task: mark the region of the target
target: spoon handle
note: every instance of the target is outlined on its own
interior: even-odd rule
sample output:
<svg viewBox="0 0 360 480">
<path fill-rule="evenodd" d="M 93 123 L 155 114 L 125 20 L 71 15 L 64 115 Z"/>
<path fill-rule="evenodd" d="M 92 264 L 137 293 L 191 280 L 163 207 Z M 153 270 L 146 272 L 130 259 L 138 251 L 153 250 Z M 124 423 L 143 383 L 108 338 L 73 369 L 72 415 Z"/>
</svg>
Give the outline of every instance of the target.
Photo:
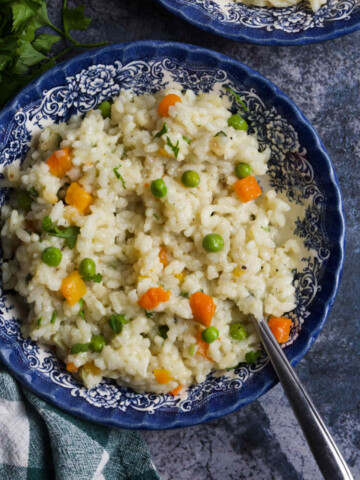
<svg viewBox="0 0 360 480">
<path fill-rule="evenodd" d="M 336 445 L 331 435 L 297 375 L 287 359 L 280 346 L 273 335 L 267 323 L 264 319 L 260 321 L 253 319 L 254 325 L 259 335 L 296 416 L 315 459 L 325 480 L 353 480 L 353 477 L 342 455 Z"/>
</svg>

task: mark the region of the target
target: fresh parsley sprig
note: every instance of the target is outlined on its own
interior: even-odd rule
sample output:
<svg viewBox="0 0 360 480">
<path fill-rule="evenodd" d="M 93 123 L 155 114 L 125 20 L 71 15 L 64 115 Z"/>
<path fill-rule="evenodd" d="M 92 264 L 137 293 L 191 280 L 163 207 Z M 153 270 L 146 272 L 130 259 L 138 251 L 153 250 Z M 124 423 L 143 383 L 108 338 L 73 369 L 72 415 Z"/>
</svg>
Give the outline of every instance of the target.
<svg viewBox="0 0 360 480">
<path fill-rule="evenodd" d="M 69 31 L 86 30 L 92 20 L 84 15 L 84 6 L 68 7 L 67 0 L 63 0 L 62 11 L 62 28 L 57 28 L 49 19 L 46 0 L 8 0 L 0 2 L 0 107 L 6 103 L 17 91 L 29 82 L 56 64 L 56 61 L 66 53 L 77 47 L 84 47 L 89 48 L 103 45 L 108 42 L 94 43 L 82 43 L 75 40 Z M 65 40 L 65 46 L 60 52 L 54 55 L 51 51 L 53 46 L 58 44 L 61 40 Z M 47 27 L 47 32 L 39 31 L 42 27 Z"/>
<path fill-rule="evenodd" d="M 52 236 L 66 239 L 65 243 L 71 250 L 76 246 L 77 237 L 80 232 L 80 227 L 76 226 L 72 226 L 65 228 L 60 228 L 54 225 L 50 217 L 47 216 L 42 219 L 42 230 Z"/>
</svg>

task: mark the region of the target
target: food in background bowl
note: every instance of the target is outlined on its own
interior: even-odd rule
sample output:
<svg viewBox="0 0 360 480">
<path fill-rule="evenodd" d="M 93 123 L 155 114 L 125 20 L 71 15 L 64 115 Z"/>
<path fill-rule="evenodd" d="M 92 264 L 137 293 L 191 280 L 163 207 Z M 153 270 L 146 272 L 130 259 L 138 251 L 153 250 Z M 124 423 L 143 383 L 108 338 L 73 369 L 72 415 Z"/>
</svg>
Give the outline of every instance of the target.
<svg viewBox="0 0 360 480">
<path fill-rule="evenodd" d="M 301 0 L 232 0 L 236 3 L 242 3 L 248 5 L 252 5 L 262 7 L 275 7 L 280 8 L 289 7 L 297 4 L 301 2 Z M 325 4 L 327 0 L 309 0 L 310 5 L 313 11 L 317 12 L 321 6 Z"/>
<path fill-rule="evenodd" d="M 34 340 L 54 346 L 71 371 L 88 387 L 96 386 L 105 376 L 140 392 L 177 393 L 181 387 L 204 381 L 211 370 L 232 368 L 242 362 L 253 363 L 260 344 L 247 316 L 274 316 L 273 323 L 286 322 L 283 343 L 288 339 L 290 321 L 277 319 L 295 307 L 295 290 L 292 271 L 297 264 L 298 246 L 295 239 L 280 240 L 290 206 L 271 189 L 262 191 L 261 180 L 266 171 L 270 153 L 268 147 L 260 151 L 256 136 L 247 134 L 248 125 L 240 113 L 231 113 L 229 98 L 215 94 L 195 94 L 189 90 L 171 89 L 154 94 L 136 95 L 123 89 L 113 103 L 105 102 L 84 116 L 73 116 L 68 123 L 54 124 L 44 129 L 22 165 L 9 165 L 7 175 L 17 190 L 12 205 L 3 206 L 3 250 L 8 261 L 3 265 L 3 281 L 26 299 L 31 311 L 21 330 Z"/>
<path fill-rule="evenodd" d="M 236 41 L 267 45 L 303 45 L 332 39 L 352 32 L 360 28 L 359 2 L 354 0 L 311 0 L 305 1 L 289 0 L 157 0 L 167 9 L 184 20 L 202 29 Z"/>
</svg>

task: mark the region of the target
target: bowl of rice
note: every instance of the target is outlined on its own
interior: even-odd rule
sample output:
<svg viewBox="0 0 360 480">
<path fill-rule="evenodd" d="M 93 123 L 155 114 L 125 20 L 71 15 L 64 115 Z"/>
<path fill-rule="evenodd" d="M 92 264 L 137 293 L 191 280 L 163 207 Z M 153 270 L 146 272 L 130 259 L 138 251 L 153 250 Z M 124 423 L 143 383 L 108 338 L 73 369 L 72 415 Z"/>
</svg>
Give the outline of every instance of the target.
<svg viewBox="0 0 360 480">
<path fill-rule="evenodd" d="M 323 325 L 336 295 L 343 260 L 344 228 L 341 197 L 332 165 L 315 131 L 291 101 L 266 79 L 238 62 L 217 53 L 188 45 L 159 42 L 141 42 L 112 46 L 76 57 L 54 68 L 26 88 L 1 113 L 1 235 L 2 257 L 0 356 L 15 377 L 47 401 L 80 417 L 118 427 L 158 429 L 193 425 L 224 415 L 258 398 L 275 384 L 275 377 L 249 318 L 266 318 L 293 365 L 307 352 Z"/>
<path fill-rule="evenodd" d="M 304 45 L 333 39 L 346 34 L 352 33 L 360 28 L 360 3 L 356 0 L 216 0 L 157 0 L 172 13 L 202 29 L 210 32 L 236 41 L 267 45 Z"/>
</svg>

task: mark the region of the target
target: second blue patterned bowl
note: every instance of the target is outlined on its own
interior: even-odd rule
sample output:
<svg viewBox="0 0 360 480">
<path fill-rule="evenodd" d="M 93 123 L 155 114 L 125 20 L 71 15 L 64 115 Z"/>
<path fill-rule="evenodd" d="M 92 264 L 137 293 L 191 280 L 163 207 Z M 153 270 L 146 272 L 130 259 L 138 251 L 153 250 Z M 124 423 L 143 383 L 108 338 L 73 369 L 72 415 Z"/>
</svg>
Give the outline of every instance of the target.
<svg viewBox="0 0 360 480">
<path fill-rule="evenodd" d="M 309 3 L 304 0 L 293 6 L 278 8 L 271 8 L 248 5 L 227 0 L 158 0 L 162 5 L 174 14 L 204 30 L 236 41 L 268 45 L 302 45 L 329 40 L 355 31 L 360 28 L 360 0 L 328 0 L 315 14 L 311 9 Z"/>
<path fill-rule="evenodd" d="M 25 157 L 32 136 L 50 123 L 65 121 L 74 113 L 83 113 L 93 108 L 104 99 L 117 95 L 121 88 L 131 89 L 136 93 L 155 92 L 173 85 L 196 92 L 223 91 L 225 84 L 240 92 L 249 110 L 247 120 L 258 136 L 260 144 L 269 146 L 272 152 L 267 181 L 290 202 L 296 214 L 293 219 L 294 233 L 304 248 L 303 270 L 295 272 L 297 307 L 293 313 L 294 327 L 285 351 L 292 364 L 296 364 L 309 349 L 322 328 L 335 298 L 343 262 L 344 234 L 344 221 L 340 192 L 331 162 L 317 134 L 300 111 L 277 87 L 260 75 L 242 64 L 220 54 L 200 48 L 182 44 L 159 42 L 141 42 L 112 46 L 83 54 L 53 68 L 23 90 L 0 114 L 0 168 Z M 90 390 L 81 385 L 65 370 L 64 365 L 51 350 L 23 337 L 20 331 L 21 310 L 13 293 L 4 291 L 0 283 L 0 358 L 16 378 L 42 398 L 74 415 L 103 424 L 125 428 L 148 429 L 162 429 L 187 426 L 207 421 L 234 411 L 258 398 L 276 383 L 275 375 L 265 356 L 253 365 L 240 367 L 230 372 L 212 372 L 204 383 L 190 386 L 178 396 L 134 393 L 131 389 L 122 388 L 108 380 Z M 7 201 L 9 192 L 3 187 L 0 191 L 0 204 Z"/>
</svg>

